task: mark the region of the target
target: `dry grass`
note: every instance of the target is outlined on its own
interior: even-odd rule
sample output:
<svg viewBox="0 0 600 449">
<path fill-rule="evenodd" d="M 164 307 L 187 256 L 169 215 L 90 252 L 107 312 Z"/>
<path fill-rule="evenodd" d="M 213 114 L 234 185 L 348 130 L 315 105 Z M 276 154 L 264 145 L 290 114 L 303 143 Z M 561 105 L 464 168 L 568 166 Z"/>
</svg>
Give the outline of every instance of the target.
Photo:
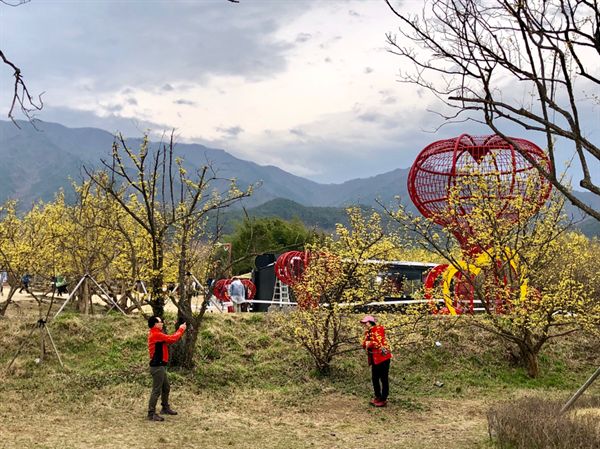
<svg viewBox="0 0 600 449">
<path fill-rule="evenodd" d="M 174 387 L 173 402 L 180 414 L 161 423 L 146 422 L 144 418 L 147 390 L 138 385 L 120 385 L 91 392 L 85 400 L 57 403 L 49 397 L 36 398 L 33 394 L 17 391 L 4 392 L 0 410 L 2 425 L 0 432 L 0 448 L 107 448 L 147 448 L 159 445 L 163 448 L 320 448 L 466 448 L 485 447 L 480 443 L 486 440 L 484 405 L 481 401 L 453 401 L 433 399 L 425 403 L 429 411 L 409 412 L 391 403 L 387 409 L 371 409 L 363 398 L 348 397 L 335 393 L 326 393 L 317 399 L 298 405 L 286 404 L 286 398 L 274 393 L 257 390 L 229 390 L 216 393 L 199 391 L 189 397 L 185 387 Z"/>
<path fill-rule="evenodd" d="M 457 331 L 445 336 L 443 350 L 435 349 L 412 354 L 397 354 L 391 373 L 391 396 L 388 409 L 376 409 L 369 406 L 370 382 L 362 354 L 350 354 L 339 362 L 333 379 L 320 379 L 310 374 L 309 360 L 301 351 L 297 351 L 260 316 L 212 316 L 201 331 L 198 369 L 193 373 L 172 372 L 172 406 L 181 413 L 161 423 L 146 422 L 145 413 L 150 381 L 146 366 L 145 324 L 139 319 L 114 316 L 93 318 L 67 314 L 50 326 L 67 367 L 64 371 L 59 368 L 54 356 L 50 354 L 46 363 L 36 365 L 33 360 L 39 353 L 37 337 L 25 348 L 9 375 L 4 368 L 37 315 L 36 305 L 23 300 L 19 307 L 11 308 L 8 318 L 1 321 L 0 344 L 0 449 L 148 448 L 158 446 L 164 448 L 385 448 L 440 449 L 491 448 L 486 419 L 487 410 L 500 400 L 519 398 L 537 388 L 540 395 L 548 393 L 544 384 L 522 384 L 522 372 L 506 366 L 479 336 L 467 340 Z M 553 384 L 565 368 L 560 366 L 548 379 Z M 567 384 L 568 391 L 581 382 L 581 373 Z M 446 382 L 442 389 L 431 385 L 436 378 Z M 582 415 L 593 416 L 594 410 L 581 411 Z M 590 394 L 597 395 L 599 390 L 595 385 Z M 579 358 L 573 356 L 568 363 L 576 363 Z M 560 362 L 560 347 L 554 350 Z"/>
<path fill-rule="evenodd" d="M 600 415 L 600 401 L 596 398 L 583 398 L 576 404 L 576 408 L 568 413 L 560 414 L 560 409 L 564 402 L 551 399 L 535 397 L 525 397 L 518 400 L 496 405 L 488 413 L 489 428 L 500 449 L 534 449 L 538 448 L 551 449 L 596 449 L 600 447 L 600 425 L 597 420 Z"/>
</svg>

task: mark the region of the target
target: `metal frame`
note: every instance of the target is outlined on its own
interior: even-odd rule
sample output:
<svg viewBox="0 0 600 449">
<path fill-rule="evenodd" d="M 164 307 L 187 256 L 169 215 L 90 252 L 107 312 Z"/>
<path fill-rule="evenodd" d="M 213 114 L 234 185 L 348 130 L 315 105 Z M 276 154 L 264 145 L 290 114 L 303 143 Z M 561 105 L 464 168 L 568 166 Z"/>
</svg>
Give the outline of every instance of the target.
<svg viewBox="0 0 600 449">
<path fill-rule="evenodd" d="M 80 280 L 59 309 L 56 313 L 51 319 L 54 319 L 60 314 L 67 304 L 77 291 L 80 287 L 83 282 L 86 278 L 91 279 L 92 281 L 98 288 L 108 299 L 110 301 L 106 301 L 101 295 L 97 295 L 106 303 L 112 303 L 112 305 L 109 309 L 109 311 L 116 307 L 123 315 L 127 315 L 104 289 L 100 285 L 91 275 L 86 273 Z"/>
</svg>

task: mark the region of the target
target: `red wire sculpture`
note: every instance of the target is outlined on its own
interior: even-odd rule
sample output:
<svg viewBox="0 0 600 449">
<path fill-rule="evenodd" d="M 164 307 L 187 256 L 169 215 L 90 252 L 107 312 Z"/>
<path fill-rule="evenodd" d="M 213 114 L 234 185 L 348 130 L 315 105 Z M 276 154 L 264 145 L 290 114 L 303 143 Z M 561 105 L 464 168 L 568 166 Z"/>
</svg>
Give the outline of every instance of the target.
<svg viewBox="0 0 600 449">
<path fill-rule="evenodd" d="M 534 197 L 528 196 L 526 201 L 542 206 L 550 194 L 551 184 L 537 172 L 536 167 L 522 154 L 525 153 L 540 166 L 548 170 L 552 167 L 548 156 L 534 143 L 518 138 L 509 139 L 519 147 L 518 151 L 511 143 L 496 135 L 474 137 L 467 134 L 455 138 L 437 141 L 427 146 L 417 157 L 409 172 L 408 181 L 408 190 L 411 199 L 422 215 L 451 230 L 463 248 L 468 249 L 468 238 L 473 232 L 466 218 L 474 206 L 472 193 L 467 189 L 459 191 L 460 206 L 457 211 L 448 203 L 452 188 L 461 188 L 461 178 L 478 176 L 497 189 L 494 198 L 504 202 L 498 215 L 517 222 L 519 215 L 514 199 L 520 196 L 524 197 L 532 191 L 527 185 L 533 175 L 539 179 L 539 186 Z M 452 210 L 459 213 L 449 213 Z"/>
<path fill-rule="evenodd" d="M 243 284 L 246 290 L 246 299 L 252 299 L 255 297 L 256 293 L 257 290 L 255 285 L 251 280 L 247 279 L 240 279 Z"/>
<path fill-rule="evenodd" d="M 228 293 L 228 287 L 232 280 L 233 279 L 221 279 L 216 281 L 213 287 L 213 293 L 216 298 L 222 302 L 228 301 L 230 299 Z"/>
<path fill-rule="evenodd" d="M 537 206 L 528 210 L 534 214 L 547 200 L 551 191 L 551 183 L 538 173 L 536 165 L 550 171 L 551 163 L 547 155 L 535 143 L 519 138 L 509 138 L 510 142 L 496 135 L 474 137 L 467 134 L 463 134 L 458 137 L 434 142 L 421 151 L 411 168 L 408 178 L 408 189 L 411 199 L 422 215 L 447 228 L 454 234 L 462 248 L 473 256 L 483 249 L 469 243 L 469 237 L 474 233 L 467 218 L 475 206 L 473 193 L 463 181 L 463 177 L 478 177 L 496 190 L 493 195 L 494 201 L 501 201 L 497 217 L 516 222 L 519 218 L 518 202 L 513 199 L 520 197 Z M 431 299 L 431 292 L 436 281 L 446 269 L 448 265 L 439 265 L 430 271 L 425 281 L 426 298 Z M 458 290 L 455 295 L 466 297 L 471 311 L 473 310 L 473 293 L 465 291 L 464 280 L 457 279 Z M 459 204 L 457 208 L 450 204 L 451 193 L 454 188 L 460 189 L 458 193 Z M 533 191 L 528 184 L 533 176 L 538 185 Z"/>
<path fill-rule="evenodd" d="M 278 279 L 283 283 L 291 286 L 301 278 L 309 262 L 309 252 L 293 251 L 292 251 L 281 254 L 278 258 L 275 264 L 275 273 Z"/>
<path fill-rule="evenodd" d="M 233 282 L 233 278 L 229 279 L 221 279 L 215 282 L 213 288 L 213 292 L 214 296 L 222 302 L 229 300 L 228 287 Z M 251 280 L 247 279 L 240 279 L 246 290 L 246 299 L 254 299 L 257 290 L 255 284 Z"/>
</svg>

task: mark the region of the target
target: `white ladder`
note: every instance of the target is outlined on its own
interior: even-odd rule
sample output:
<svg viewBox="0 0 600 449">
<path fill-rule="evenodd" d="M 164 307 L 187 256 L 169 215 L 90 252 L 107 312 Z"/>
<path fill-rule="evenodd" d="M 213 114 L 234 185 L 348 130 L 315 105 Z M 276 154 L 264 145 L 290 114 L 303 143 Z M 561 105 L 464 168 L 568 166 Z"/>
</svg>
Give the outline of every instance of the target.
<svg viewBox="0 0 600 449">
<path fill-rule="evenodd" d="M 289 303 L 290 301 L 289 289 L 288 285 L 283 283 L 277 278 L 272 299 L 273 303 L 278 302 L 281 307 L 285 303 Z"/>
</svg>

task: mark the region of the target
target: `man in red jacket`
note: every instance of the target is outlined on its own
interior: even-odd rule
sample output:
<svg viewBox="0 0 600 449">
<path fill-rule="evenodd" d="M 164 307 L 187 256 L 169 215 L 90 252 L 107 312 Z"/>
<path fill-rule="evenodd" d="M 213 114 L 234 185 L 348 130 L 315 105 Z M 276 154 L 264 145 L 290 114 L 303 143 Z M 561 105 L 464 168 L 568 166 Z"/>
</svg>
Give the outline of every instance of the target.
<svg viewBox="0 0 600 449">
<path fill-rule="evenodd" d="M 156 404 L 160 395 L 162 407 L 161 414 L 173 415 L 177 415 L 177 412 L 171 409 L 168 402 L 170 389 L 166 368 L 169 360 L 168 349 L 168 345 L 176 342 L 180 339 L 187 327 L 185 323 L 181 324 L 177 331 L 172 335 L 163 334 L 163 320 L 159 317 L 153 316 L 148 319 L 149 334 L 148 332 L 148 344 L 150 359 L 150 371 L 153 381 L 152 390 L 148 406 L 148 420 L 155 421 L 164 421 L 164 418 L 156 413 Z"/>
<path fill-rule="evenodd" d="M 387 401 L 389 390 L 389 382 L 388 378 L 390 365 L 391 353 L 385 337 L 385 328 L 381 325 L 377 325 L 374 316 L 368 315 L 359 321 L 363 324 L 365 331 L 364 339 L 362 345 L 367 352 L 368 358 L 368 363 L 371 368 L 374 397 L 369 403 L 377 407 L 386 407 Z"/>
</svg>

